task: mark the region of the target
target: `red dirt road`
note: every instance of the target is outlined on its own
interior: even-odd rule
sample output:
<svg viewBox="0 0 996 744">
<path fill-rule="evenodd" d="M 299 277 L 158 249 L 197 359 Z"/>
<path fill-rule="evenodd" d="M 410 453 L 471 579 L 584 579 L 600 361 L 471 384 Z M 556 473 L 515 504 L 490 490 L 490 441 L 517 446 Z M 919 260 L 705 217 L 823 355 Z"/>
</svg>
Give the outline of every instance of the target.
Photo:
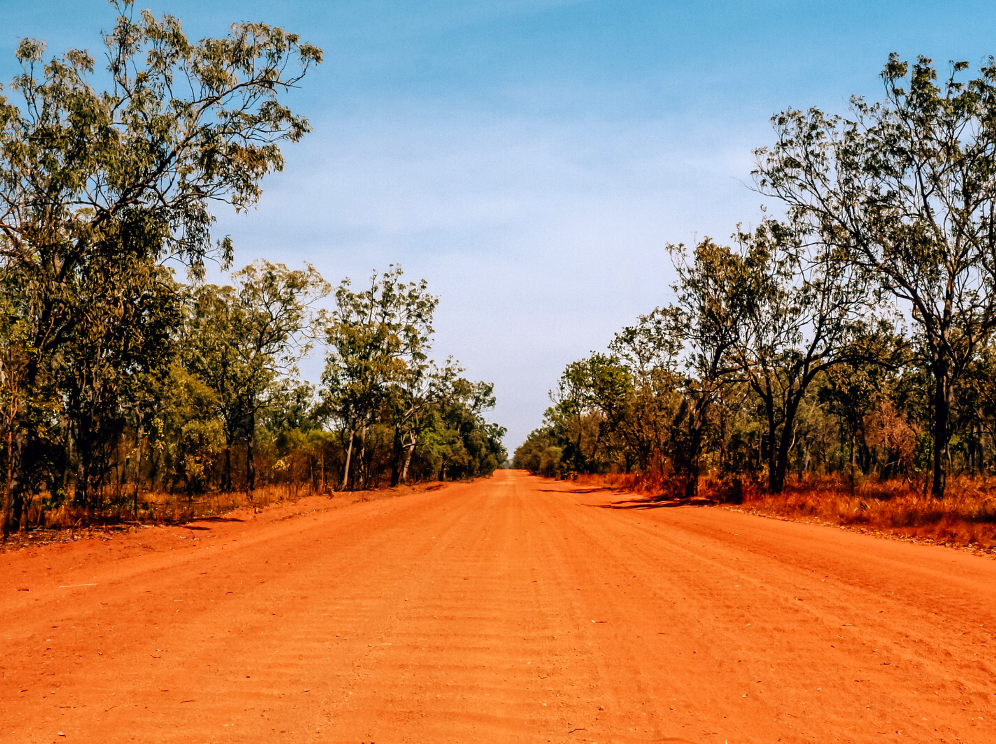
<svg viewBox="0 0 996 744">
<path fill-rule="evenodd" d="M 764 519 L 717 508 L 616 509 L 624 496 L 500 471 L 491 479 L 397 498 L 343 505 L 340 499 L 310 499 L 242 521 L 214 522 L 0 554 L 0 742 L 643 742 L 996 742 L 996 561 L 936 547 L 889 541 L 824 527 Z"/>
</svg>

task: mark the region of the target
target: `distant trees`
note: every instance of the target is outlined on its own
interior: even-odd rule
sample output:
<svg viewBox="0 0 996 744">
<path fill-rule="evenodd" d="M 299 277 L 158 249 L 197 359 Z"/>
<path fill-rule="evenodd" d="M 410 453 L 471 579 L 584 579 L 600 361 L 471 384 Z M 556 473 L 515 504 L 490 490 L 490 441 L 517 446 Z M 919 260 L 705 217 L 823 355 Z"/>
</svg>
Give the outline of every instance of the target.
<svg viewBox="0 0 996 744">
<path fill-rule="evenodd" d="M 382 409 L 392 407 L 394 471 L 402 454 L 401 436 L 406 421 L 404 394 L 419 387 L 419 379 L 426 369 L 427 357 L 433 331 L 431 323 L 438 299 L 428 294 L 426 283 L 403 283 L 401 268 L 393 267 L 383 275 L 374 274 L 367 289 L 354 293 L 347 278 L 336 291 L 336 306 L 326 325 L 326 342 L 329 348 L 323 380 L 323 395 L 330 419 L 338 423 L 347 453 L 341 488 L 347 488 L 354 470 L 359 470 L 358 483 L 365 484 L 368 476 L 367 435 Z M 359 443 L 359 468 L 354 468 L 354 446 Z"/>
<path fill-rule="evenodd" d="M 400 267 L 374 274 L 368 289 L 355 293 L 348 279 L 339 286 L 332 310 L 315 308 L 332 290 L 313 267 L 295 270 L 263 260 L 232 273 L 233 286 L 176 283 L 169 271 L 153 264 L 156 277 L 131 283 L 115 277 L 115 289 L 90 297 L 62 350 L 43 417 L 27 435 L 42 448 L 33 454 L 35 468 L 14 528 L 45 520 L 45 510 L 69 509 L 81 521 L 140 513 L 163 492 L 183 494 L 189 502 L 205 493 L 243 490 L 251 497 L 260 483 L 326 494 L 331 484 L 341 490 L 364 489 L 430 479 L 459 479 L 489 475 L 506 460 L 503 428 L 488 422 L 485 415 L 496 405 L 492 384 L 468 381 L 452 358 L 436 364 L 430 357 L 433 314 L 438 302 L 424 282 L 405 282 Z M 298 379 L 298 361 L 316 344 L 324 350 L 327 364 L 320 389 Z M 9 478 L 13 470 L 10 428 L 0 452 Z M 17 393 L 14 385 L 3 388 L 6 403 Z M 6 488 L 4 506 L 13 505 Z"/>
<path fill-rule="evenodd" d="M 426 282 L 404 283 L 401 267 L 392 267 L 383 274 L 374 273 L 367 288 L 356 293 L 347 279 L 336 289 L 336 307 L 325 319 L 326 365 L 321 389 L 323 417 L 339 430 L 345 458 L 340 488 L 365 487 L 371 480 L 374 450 L 370 445 L 381 435 L 390 441 L 391 486 L 407 479 L 412 455 L 425 432 L 451 431 L 455 438 L 444 446 L 466 449 L 465 436 L 477 436 L 479 428 L 496 441 L 490 445 L 499 448 L 504 431 L 489 433 L 480 415 L 495 404 L 490 393 L 483 395 L 458 376 L 460 369 L 449 359 L 439 368 L 429 358 L 434 332 L 431 322 L 439 299 L 429 294 Z M 446 457 L 441 455 L 443 444 L 437 437 L 429 437 L 438 458 L 437 474 L 446 476 Z M 491 473 L 504 459 L 504 455 L 492 464 L 468 464 L 467 475 Z M 448 425 L 454 416 L 462 417 L 465 412 L 472 424 L 468 430 L 460 421 L 453 430 Z"/>
<path fill-rule="evenodd" d="M 996 64 L 992 60 L 968 83 L 956 79 L 968 66 L 957 62 L 942 85 L 929 58 L 908 66 L 893 54 L 883 72 L 885 101 L 872 104 L 853 98 L 849 118 L 791 110 L 773 117 L 777 143 L 757 151 L 756 187 L 788 208 L 784 220 L 764 218 L 757 229 L 737 232 L 734 250 L 703 240 L 689 255 L 682 246 L 671 247 L 679 281 L 674 287 L 676 302 L 642 318 L 638 354 L 612 358 L 622 365 L 620 377 L 645 377 L 644 355 L 667 348 L 682 364 L 653 363 L 658 375 L 683 367 L 688 373 L 679 386 L 654 395 L 668 405 L 677 391 L 681 404 L 656 407 L 654 427 L 667 434 L 650 459 L 630 438 L 606 436 L 637 424 L 635 386 L 627 394 L 625 422 L 600 414 L 599 437 L 605 449 L 600 460 L 561 459 L 561 471 L 634 469 L 681 477 L 692 495 L 704 458 L 712 457 L 712 472 L 721 477 L 764 473 L 769 492 L 781 492 L 789 472 L 846 470 L 909 477 L 929 471 L 931 493 L 943 498 L 948 471 L 957 466 L 977 472 L 991 465 L 996 444 L 989 429 L 989 392 L 994 386 L 990 367 L 996 310 Z M 548 412 L 546 424 L 517 452 L 517 460 L 537 470 L 537 447 L 571 449 L 572 433 L 559 424 L 570 407 L 561 403 L 597 399 L 598 381 L 590 377 Z M 908 336 L 898 318 L 909 317 L 914 332 Z M 579 379 L 572 364 L 561 381 Z M 620 335 L 637 339 L 632 328 Z"/>
<path fill-rule="evenodd" d="M 311 304 L 328 294 L 331 288 L 310 264 L 303 270 L 288 270 L 285 266 L 262 260 L 233 274 L 235 288 L 201 284 L 191 289 L 187 334 L 188 368 L 209 385 L 216 396 L 218 413 L 224 424 L 226 440 L 225 469 L 222 488 L 231 489 L 231 451 L 238 437 L 242 435 L 247 446 L 245 486 L 251 497 L 256 481 L 254 450 L 258 415 L 275 389 L 278 376 L 295 373 L 298 356 L 307 353 L 315 321 L 310 311 Z"/>
</svg>

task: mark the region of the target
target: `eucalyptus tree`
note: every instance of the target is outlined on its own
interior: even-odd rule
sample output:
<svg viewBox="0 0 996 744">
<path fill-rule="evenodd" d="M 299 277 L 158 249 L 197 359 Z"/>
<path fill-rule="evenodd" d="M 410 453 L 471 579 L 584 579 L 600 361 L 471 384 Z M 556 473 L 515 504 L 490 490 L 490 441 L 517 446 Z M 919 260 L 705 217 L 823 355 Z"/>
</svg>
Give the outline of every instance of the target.
<svg viewBox="0 0 996 744">
<path fill-rule="evenodd" d="M 390 394 L 391 420 L 395 430 L 392 457 L 391 487 L 407 482 L 412 456 L 422 434 L 433 422 L 433 413 L 445 404 L 454 393 L 454 386 L 461 369 L 452 359 L 448 359 L 440 366 L 430 362 L 409 361 L 396 379 Z"/>
<path fill-rule="evenodd" d="M 556 390 L 549 393 L 553 404 L 545 413 L 545 420 L 558 437 L 562 446 L 562 463 L 570 471 L 584 473 L 598 472 L 605 430 L 604 421 L 593 400 L 593 368 L 599 367 L 602 359 L 609 359 L 604 355 L 593 355 L 596 359 L 579 360 L 568 364 L 558 380 Z"/>
<path fill-rule="evenodd" d="M 732 349 L 739 379 L 747 383 L 762 403 L 767 431 L 768 488 L 773 494 L 782 492 L 796 433 L 794 421 L 811 385 L 820 373 L 848 360 L 865 358 L 871 347 L 863 341 L 874 326 L 867 303 L 865 276 L 841 258 L 836 248 L 818 240 L 806 242 L 806 232 L 798 226 L 765 219 L 753 233 L 739 233 L 740 251 L 728 282 L 718 286 L 725 295 L 722 299 L 730 306 L 737 306 L 736 339 Z"/>
<path fill-rule="evenodd" d="M 818 401 L 826 412 L 838 418 L 846 431 L 841 437 L 841 445 L 847 447 L 849 458 L 849 476 L 852 493 L 855 487 L 856 472 L 858 467 L 858 435 L 862 433 L 863 441 L 867 442 L 867 421 L 889 394 L 890 380 L 898 371 L 912 363 L 908 340 L 893 332 L 887 323 L 881 322 L 860 339 L 863 352 L 828 370 L 819 380 Z"/>
<path fill-rule="evenodd" d="M 996 443 L 996 376 L 993 372 L 996 367 L 996 348 L 990 343 L 981 348 L 972 363 L 967 367 L 959 381 L 956 414 L 967 442 L 967 457 L 974 475 L 991 466 L 991 460 L 987 464 L 986 455 L 992 456 Z M 987 439 L 989 446 L 984 446 Z"/>
<path fill-rule="evenodd" d="M 283 165 L 279 142 L 300 140 L 310 125 L 280 102 L 279 96 L 298 83 L 309 68 L 321 61 L 321 50 L 280 29 L 257 23 L 235 23 L 227 37 L 190 42 L 176 18 L 143 12 L 136 17 L 131 0 L 114 2 L 118 15 L 113 29 L 104 35 L 108 88 L 100 91 L 90 81 L 96 70 L 94 57 L 82 49 L 46 59 L 43 42 L 22 38 L 15 54 L 23 69 L 9 87 L 21 97 L 20 105 L 0 95 L 0 263 L 3 273 L 17 275 L 19 316 L 24 320 L 27 358 L 15 397 L 14 435 L 9 454 L 12 471 L 10 493 L 15 513 L 21 506 L 33 472 L 34 419 L 49 397 L 45 381 L 59 362 L 59 351 L 71 340 L 77 320 L 74 275 L 89 263 L 137 257 L 160 261 L 172 256 L 188 263 L 196 274 L 209 254 L 231 259 L 230 241 L 212 242 L 210 204 L 225 201 L 240 211 L 251 207 L 261 195 L 260 180 Z"/>
<path fill-rule="evenodd" d="M 674 303 L 656 311 L 644 322 L 651 330 L 657 346 L 670 345 L 669 356 L 676 357 L 683 353 L 689 374 L 684 383 L 686 439 L 679 448 L 679 470 L 686 474 L 685 496 L 697 496 L 704 439 L 711 409 L 722 385 L 736 368 L 734 357 L 748 298 L 741 294 L 748 288 L 740 275 L 743 269 L 739 255 L 706 237 L 696 245 L 689 257 L 683 245 L 667 245 L 679 280 L 671 286 L 676 298 Z"/>
<path fill-rule="evenodd" d="M 933 463 L 932 494 L 943 498 L 946 484 L 953 398 L 959 380 L 996 327 L 996 63 L 991 57 L 973 80 L 958 81 L 968 63 L 953 63 L 949 77 L 941 83 L 931 60 L 922 56 L 911 66 L 893 54 L 882 72 L 886 100 L 875 104 L 853 97 L 849 116 L 828 116 L 815 108 L 808 111 L 787 110 L 772 118 L 777 140 L 772 147 L 758 150 L 755 176 L 759 190 L 786 203 L 792 219 L 807 226 L 813 236 L 838 250 L 841 259 L 876 282 L 881 294 L 897 299 L 924 340 L 933 384 L 932 403 Z"/>
<path fill-rule="evenodd" d="M 182 486 L 189 498 L 206 488 L 224 450 L 225 443 L 223 421 L 217 414 L 218 402 L 216 393 L 201 379 L 187 370 L 177 358 L 165 374 L 149 380 L 151 397 L 155 398 L 146 430 L 149 447 L 151 451 L 152 475 L 167 485 L 171 492 L 178 486 Z M 133 508 L 138 511 L 137 482 Z"/>
<path fill-rule="evenodd" d="M 373 272 L 368 288 L 358 292 L 353 290 L 350 279 L 345 279 L 335 291 L 336 305 L 325 321 L 326 364 L 322 379 L 323 408 L 338 425 L 346 453 L 341 489 L 346 489 L 350 483 L 354 446 L 359 439 L 361 467 L 365 460 L 366 437 L 371 426 L 390 404 L 391 395 L 405 379 L 426 362 L 432 334 L 432 317 L 439 299 L 429 294 L 426 281 L 404 283 L 402 268 L 393 266 L 383 274 Z M 365 485 L 365 474 L 360 472 L 360 486 Z"/>
<path fill-rule="evenodd" d="M 215 412 L 224 433 L 224 460 L 221 473 L 221 489 L 226 492 L 232 491 L 232 461 L 233 449 L 245 430 L 246 416 L 246 401 L 243 394 L 249 372 L 241 361 L 236 345 L 241 340 L 237 297 L 233 287 L 208 284 L 197 284 L 188 288 L 185 299 L 187 317 L 183 326 L 182 352 L 185 367 L 213 392 Z"/>
<path fill-rule="evenodd" d="M 109 471 L 126 423 L 132 396 L 141 404 L 145 398 L 137 383 L 168 368 L 176 352 L 177 330 L 182 320 L 180 296 L 170 271 L 146 258 L 103 262 L 89 261 L 79 266 L 72 310 L 75 320 L 60 353 L 56 385 L 61 397 L 70 435 L 60 442 L 65 452 L 71 439 L 77 471 L 74 502 L 94 510 L 100 506 L 93 499 Z M 71 458 L 64 456 L 63 468 Z"/>
<path fill-rule="evenodd" d="M 303 270 L 291 270 L 282 264 L 260 260 L 232 274 L 233 286 L 198 285 L 191 289 L 190 312 L 185 343 L 189 368 L 210 386 L 217 396 L 219 414 L 225 425 L 226 455 L 223 488 L 231 488 L 231 451 L 240 434 L 246 443 L 246 490 L 251 495 L 255 488 L 256 475 L 254 458 L 257 418 L 279 378 L 296 374 L 298 359 L 310 350 L 314 324 L 313 304 L 329 293 L 330 288 L 314 267 L 307 265 Z"/>
<path fill-rule="evenodd" d="M 427 431 L 426 448 L 435 462 L 435 468 L 439 477 L 444 480 L 490 475 L 507 456 L 502 440 L 506 432 L 504 428 L 486 421 L 483 413 L 494 408 L 496 400 L 493 383 L 473 382 L 463 378 L 453 380 L 452 393 L 442 405 L 436 408 L 432 424 Z"/>
<path fill-rule="evenodd" d="M 0 530 L 5 541 L 8 536 L 12 523 L 13 503 L 11 489 L 14 472 L 14 427 L 23 409 L 24 379 L 28 366 L 30 348 L 28 340 L 30 328 L 22 311 L 21 294 L 23 290 L 17 274 L 3 265 L 0 269 L 0 433 L 3 456 L 2 462 L 3 494 L 2 512 L 0 512 Z"/>
<path fill-rule="evenodd" d="M 630 379 L 629 385 L 632 391 L 627 407 L 627 415 L 609 414 L 609 407 L 603 404 L 602 409 L 610 419 L 619 422 L 612 426 L 636 455 L 639 467 L 644 472 L 664 472 L 668 462 L 673 466 L 675 462 L 676 446 L 675 428 L 682 409 L 681 384 L 677 368 L 680 342 L 667 322 L 667 315 L 658 309 L 646 315 L 641 315 L 635 325 L 625 327 L 616 334 L 609 346 L 609 350 L 618 365 L 625 370 Z M 598 396 L 608 403 L 613 396 Z M 601 385 L 608 392 L 614 386 Z"/>
</svg>

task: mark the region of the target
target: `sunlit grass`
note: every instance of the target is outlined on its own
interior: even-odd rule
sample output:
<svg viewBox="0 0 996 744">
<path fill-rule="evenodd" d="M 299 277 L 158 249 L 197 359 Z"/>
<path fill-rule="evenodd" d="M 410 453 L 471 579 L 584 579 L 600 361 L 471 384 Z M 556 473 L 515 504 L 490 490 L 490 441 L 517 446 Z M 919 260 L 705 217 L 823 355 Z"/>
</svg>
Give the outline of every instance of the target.
<svg viewBox="0 0 996 744">
<path fill-rule="evenodd" d="M 961 546 L 972 546 L 985 551 L 996 551 L 996 482 L 989 478 L 956 477 L 949 480 L 946 496 L 941 501 L 924 492 L 924 481 L 863 479 L 855 483 L 853 495 L 850 482 L 845 476 L 809 476 L 802 479 L 791 479 L 781 495 L 765 493 L 763 481 L 743 481 L 734 489 L 732 482 L 705 478 L 700 483 L 699 496 L 714 503 L 739 502 L 738 507 L 745 511 L 845 526 L 861 531 L 885 533 L 911 539 Z M 597 476 L 580 476 L 576 481 L 581 485 L 600 485 L 615 489 L 635 491 L 656 499 L 670 499 L 683 497 L 682 483 L 675 480 L 627 474 L 608 474 Z"/>
<path fill-rule="evenodd" d="M 308 486 L 266 485 L 256 489 L 251 498 L 245 491 L 207 493 L 190 496 L 184 493 L 152 492 L 142 491 L 139 496 L 137 513 L 133 496 L 125 496 L 105 503 L 98 516 L 92 516 L 86 508 L 67 503 L 53 505 L 44 495 L 29 507 L 28 518 L 33 528 L 65 530 L 140 523 L 145 524 L 180 524 L 184 522 L 228 513 L 241 508 L 261 509 L 279 503 L 314 494 Z"/>
<path fill-rule="evenodd" d="M 900 480 L 880 481 L 870 480 L 855 484 L 853 496 L 847 479 L 826 477 L 817 479 L 790 482 L 781 495 L 771 495 L 756 487 L 744 487 L 743 509 L 792 517 L 805 517 L 864 530 L 885 532 L 910 538 L 991 550 L 996 549 L 996 501 L 988 478 L 955 478 L 950 480 L 945 498 L 941 500 L 924 493 L 923 484 Z"/>
</svg>

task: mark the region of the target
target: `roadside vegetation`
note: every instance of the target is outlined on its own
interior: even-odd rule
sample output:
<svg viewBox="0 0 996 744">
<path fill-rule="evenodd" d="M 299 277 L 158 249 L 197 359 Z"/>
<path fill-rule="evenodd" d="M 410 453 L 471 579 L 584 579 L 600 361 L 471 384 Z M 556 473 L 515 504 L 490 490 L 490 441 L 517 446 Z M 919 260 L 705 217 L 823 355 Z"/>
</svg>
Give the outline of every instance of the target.
<svg viewBox="0 0 996 744">
<path fill-rule="evenodd" d="M 248 501 L 277 489 L 315 493 L 486 475 L 505 460 L 503 429 L 484 420 L 494 401 L 491 384 L 467 381 L 456 361 L 431 359 L 435 298 L 424 282 L 406 282 L 394 265 L 357 288 L 346 278 L 335 289 L 310 265 L 297 270 L 263 260 L 231 273 L 225 286 L 205 282 L 208 261 L 230 270 L 234 246 L 212 236 L 212 205 L 222 203 L 244 211 L 259 201 L 263 177 L 284 167 L 280 146 L 298 141 L 310 131 L 309 121 L 284 105 L 286 96 L 322 58 L 321 50 L 280 29 L 261 24 L 235 24 L 227 37 L 190 42 L 177 19 L 136 13 L 130 0 L 119 0 L 114 29 L 105 35 L 105 70 L 84 50 L 49 57 L 42 42 L 23 38 L 16 53 L 23 69 L 0 99 L 0 481 L 3 485 L 3 534 L 47 524 L 78 525 L 161 515 L 165 504 L 226 503 L 238 492 Z M 297 362 L 311 352 L 325 355 L 325 372 L 317 386 L 300 380 Z"/>
<path fill-rule="evenodd" d="M 755 151 L 754 188 L 772 201 L 754 228 L 738 226 L 728 245 L 705 238 L 695 246 L 669 245 L 677 276 L 671 303 L 654 309 L 617 333 L 609 348 L 566 366 L 542 423 L 516 451 L 513 465 L 552 477 L 629 474 L 629 484 L 669 498 L 711 498 L 784 514 L 805 515 L 965 543 L 995 543 L 996 504 L 988 487 L 996 459 L 996 67 L 992 59 L 967 81 L 967 63 L 955 63 L 944 80 L 928 58 L 909 65 L 892 55 L 883 72 L 885 99 L 874 104 L 855 98 L 845 116 L 789 109 L 773 117 L 775 144 Z"/>
</svg>

